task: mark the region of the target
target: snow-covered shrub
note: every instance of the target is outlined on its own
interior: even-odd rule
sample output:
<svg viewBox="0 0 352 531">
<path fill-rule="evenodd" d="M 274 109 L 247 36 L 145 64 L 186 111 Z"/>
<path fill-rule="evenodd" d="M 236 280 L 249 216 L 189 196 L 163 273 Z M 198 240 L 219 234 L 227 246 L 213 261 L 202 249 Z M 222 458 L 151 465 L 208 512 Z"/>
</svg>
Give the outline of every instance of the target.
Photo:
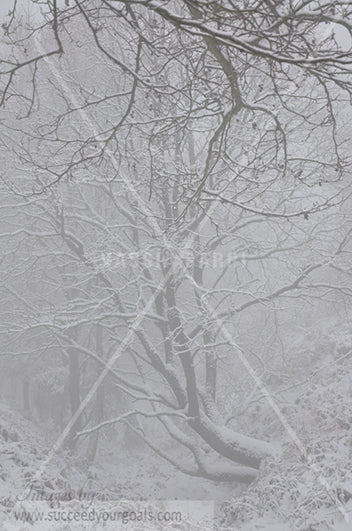
<svg viewBox="0 0 352 531">
<path fill-rule="evenodd" d="M 283 449 L 279 459 L 268 459 L 263 462 L 258 478 L 243 495 L 224 505 L 223 528 L 238 529 L 254 529 L 255 522 L 261 525 L 260 529 L 274 529 L 274 523 L 281 524 L 280 530 L 314 531 L 337 530 L 344 520 L 346 512 L 351 511 L 352 491 L 352 360 L 351 337 L 349 333 L 326 331 L 326 335 L 320 334 L 313 335 L 311 345 L 304 338 L 296 357 L 300 359 L 311 349 L 312 357 L 305 357 L 302 366 L 297 365 L 290 385 L 275 389 L 275 397 L 292 432 L 288 433 L 277 418 L 274 433 L 281 431 L 280 441 Z M 270 417 L 270 405 L 264 401 L 260 402 L 260 414 Z"/>
</svg>

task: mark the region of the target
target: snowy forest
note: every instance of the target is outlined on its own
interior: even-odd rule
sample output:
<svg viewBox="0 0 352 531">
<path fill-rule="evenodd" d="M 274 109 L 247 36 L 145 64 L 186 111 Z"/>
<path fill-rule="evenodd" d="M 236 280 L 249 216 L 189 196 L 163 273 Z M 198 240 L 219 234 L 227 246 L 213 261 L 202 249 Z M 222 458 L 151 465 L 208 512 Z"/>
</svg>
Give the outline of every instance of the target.
<svg viewBox="0 0 352 531">
<path fill-rule="evenodd" d="M 0 38 L 0 242 L 1 250 L 0 347 L 0 528 L 6 531 L 68 529 L 340 531 L 352 530 L 352 213 L 352 109 L 352 2 L 345 0 L 2 0 Z M 155 511 L 166 507 L 162 517 L 136 518 L 141 503 Z M 85 520 L 79 493 L 91 496 L 88 511 L 95 511 L 91 520 Z M 109 517 L 122 507 L 128 516 L 124 522 Z M 180 520 L 169 507 L 183 507 Z"/>
</svg>

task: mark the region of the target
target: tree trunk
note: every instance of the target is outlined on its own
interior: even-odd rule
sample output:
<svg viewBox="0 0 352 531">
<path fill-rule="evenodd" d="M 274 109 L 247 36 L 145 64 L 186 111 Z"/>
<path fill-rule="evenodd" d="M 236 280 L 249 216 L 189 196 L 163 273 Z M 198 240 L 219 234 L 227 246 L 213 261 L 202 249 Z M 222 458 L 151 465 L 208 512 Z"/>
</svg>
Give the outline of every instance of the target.
<svg viewBox="0 0 352 531">
<path fill-rule="evenodd" d="M 98 388 L 97 387 L 94 410 L 92 417 L 92 421 L 93 425 L 100 423 L 104 420 L 104 402 L 105 398 L 104 385 L 104 380 Z M 93 463 L 95 458 L 98 447 L 99 434 L 99 430 L 94 431 L 89 438 L 87 453 L 87 458 L 90 463 Z M 98 324 L 96 328 L 96 352 L 99 357 L 102 357 L 103 351 L 103 332 L 102 327 Z"/>
<path fill-rule="evenodd" d="M 92 416 L 93 424 L 97 424 L 103 421 L 104 417 L 104 401 L 105 397 L 104 388 L 103 382 L 98 388 L 96 392 L 96 397 L 94 409 L 94 412 Z M 90 463 L 93 463 L 95 458 L 98 447 L 99 434 L 99 430 L 95 430 L 90 436 L 87 451 L 87 458 Z"/>
<path fill-rule="evenodd" d="M 216 355 L 213 349 L 208 345 L 213 342 L 213 338 L 211 332 L 206 330 L 204 333 L 204 342 L 206 350 L 206 388 L 208 392 L 215 402 L 216 394 L 217 370 L 217 364 Z"/>
<path fill-rule="evenodd" d="M 22 390 L 23 394 L 23 406 L 25 411 L 29 411 L 30 410 L 30 406 L 29 387 L 29 382 L 26 378 L 25 380 L 23 380 Z"/>
<path fill-rule="evenodd" d="M 76 413 L 80 406 L 80 375 L 79 356 L 78 351 L 74 350 L 70 352 L 69 359 L 69 398 L 71 413 L 72 417 Z M 77 433 L 81 428 L 81 418 L 79 417 L 75 422 L 71 428 L 70 434 L 68 440 L 68 445 L 71 450 L 73 450 L 76 444 L 75 437 Z"/>
</svg>

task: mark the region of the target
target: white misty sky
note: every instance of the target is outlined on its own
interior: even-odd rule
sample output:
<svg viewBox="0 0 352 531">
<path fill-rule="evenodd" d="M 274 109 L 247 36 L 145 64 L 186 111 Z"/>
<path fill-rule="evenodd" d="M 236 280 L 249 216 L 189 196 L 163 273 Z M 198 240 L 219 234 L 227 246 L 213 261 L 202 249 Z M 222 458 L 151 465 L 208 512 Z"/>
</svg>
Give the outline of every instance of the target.
<svg viewBox="0 0 352 531">
<path fill-rule="evenodd" d="M 0 17 L 1 23 L 11 9 L 12 10 L 14 4 L 14 0 L 0 0 Z M 31 0 L 17 0 L 17 9 L 19 9 L 22 5 L 28 12 L 28 8 L 29 9 L 31 13 L 35 12 L 38 8 Z"/>
<path fill-rule="evenodd" d="M 12 8 L 13 4 L 13 0 L 1 0 L 0 3 L 0 18 L 3 19 L 4 17 L 11 8 Z"/>
<path fill-rule="evenodd" d="M 335 25 L 335 37 L 337 41 L 343 49 L 347 50 L 351 45 L 351 39 L 346 29 L 339 25 Z M 0 0 L 0 20 L 1 22 L 8 12 L 13 6 L 14 0 Z M 21 5 L 27 6 L 31 5 L 33 10 L 33 4 L 28 0 L 18 0 L 18 5 L 23 4 Z M 64 0 L 59 0 L 58 4 Z"/>
</svg>

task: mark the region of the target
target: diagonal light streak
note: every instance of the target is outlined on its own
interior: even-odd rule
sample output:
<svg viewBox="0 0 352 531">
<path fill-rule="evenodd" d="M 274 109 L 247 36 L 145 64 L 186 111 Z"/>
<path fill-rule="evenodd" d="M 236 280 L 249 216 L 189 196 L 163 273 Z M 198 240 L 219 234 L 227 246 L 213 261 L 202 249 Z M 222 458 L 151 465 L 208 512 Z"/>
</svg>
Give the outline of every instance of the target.
<svg viewBox="0 0 352 531">
<path fill-rule="evenodd" d="M 124 340 L 116 351 L 111 357 L 80 405 L 78 410 L 73 415 L 65 428 L 54 444 L 46 459 L 42 463 L 36 474 L 36 479 L 42 475 L 44 471 L 64 442 L 75 423 L 87 406 L 108 373 L 129 343 L 131 339 L 142 323 L 147 313 L 154 304 L 157 297 L 163 290 L 174 271 L 172 266 L 154 293 L 147 302 L 143 310 L 138 314 Z M 203 299 L 203 303 L 208 313 L 219 328 L 227 341 L 235 350 L 240 360 L 278 418 L 285 430 L 316 475 L 320 473 L 317 468 L 311 460 L 305 447 L 295 431 L 291 426 L 270 394 L 263 384 L 241 348 L 234 341 L 231 334 L 210 303 Z M 153 226 L 155 233 L 161 239 L 163 244 L 182 271 L 196 289 L 196 284 L 178 251 L 171 243 L 159 226 L 152 211 L 146 203 L 140 196 L 129 179 L 123 175 L 123 179 L 129 190 L 138 202 L 140 208 Z M 79 113 L 84 123 L 89 125 L 94 135 L 98 138 L 99 132 L 86 111 L 80 108 L 79 103 L 74 94 L 63 79 L 52 58 L 43 57 L 58 84 L 64 91 Z M 207 222 L 208 218 L 218 207 L 220 203 L 212 203 L 207 216 L 198 224 L 198 232 Z M 120 171 L 114 153 L 107 147 L 104 152 L 110 160 L 114 169 Z M 330 493 L 332 489 L 327 480 L 319 475 L 318 480 Z M 340 511 L 348 522 L 348 514 L 341 503 L 334 499 Z M 194 241 L 196 234 L 191 234 L 185 239 L 187 246 Z M 36 46 L 45 57 L 45 50 L 36 38 Z"/>
</svg>

